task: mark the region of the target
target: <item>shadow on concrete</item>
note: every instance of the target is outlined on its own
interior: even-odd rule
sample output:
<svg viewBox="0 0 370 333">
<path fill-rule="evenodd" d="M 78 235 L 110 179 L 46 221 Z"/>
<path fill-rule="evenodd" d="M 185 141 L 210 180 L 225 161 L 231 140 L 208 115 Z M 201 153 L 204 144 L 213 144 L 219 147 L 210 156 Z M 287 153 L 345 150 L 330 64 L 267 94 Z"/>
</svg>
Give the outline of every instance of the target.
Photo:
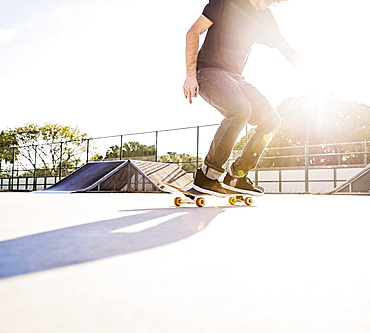
<svg viewBox="0 0 370 333">
<path fill-rule="evenodd" d="M 116 219 L 106 220 L 60 229 L 0 242 L 0 279 L 73 265 L 159 247 L 185 239 L 205 229 L 210 222 L 219 214 L 223 212 L 224 208 L 204 208 L 199 209 L 195 208 L 178 208 L 135 210 L 122 211 L 126 215 Z"/>
</svg>

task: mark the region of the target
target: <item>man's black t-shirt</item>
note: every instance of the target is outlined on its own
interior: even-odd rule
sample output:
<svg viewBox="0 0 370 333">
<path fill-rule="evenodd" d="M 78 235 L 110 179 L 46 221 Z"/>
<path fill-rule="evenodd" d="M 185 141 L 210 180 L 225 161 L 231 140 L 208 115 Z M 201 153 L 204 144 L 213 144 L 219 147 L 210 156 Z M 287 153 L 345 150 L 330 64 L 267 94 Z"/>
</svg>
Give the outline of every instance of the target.
<svg viewBox="0 0 370 333">
<path fill-rule="evenodd" d="M 274 47 L 281 45 L 285 41 L 281 35 L 277 24 L 270 10 L 259 11 L 254 9 L 249 0 L 210 0 L 209 4 L 204 8 L 203 15 L 213 22 L 213 25 L 209 28 L 204 42 L 198 55 L 198 69 L 209 67 L 216 67 L 235 74 L 242 74 L 244 67 L 253 44 L 258 43 Z"/>
</svg>

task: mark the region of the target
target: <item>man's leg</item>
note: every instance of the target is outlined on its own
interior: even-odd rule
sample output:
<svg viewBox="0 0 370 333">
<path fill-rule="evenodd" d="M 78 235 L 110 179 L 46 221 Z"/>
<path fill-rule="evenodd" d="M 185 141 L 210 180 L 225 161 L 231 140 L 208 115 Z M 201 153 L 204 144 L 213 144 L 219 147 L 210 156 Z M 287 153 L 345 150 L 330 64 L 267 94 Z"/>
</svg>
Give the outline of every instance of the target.
<svg viewBox="0 0 370 333">
<path fill-rule="evenodd" d="M 204 163 L 205 167 L 203 169 L 206 176 L 212 179 L 216 179 L 220 177 L 224 171 L 223 166 L 230 156 L 232 150 L 240 132 L 248 122 L 252 114 L 252 106 L 246 95 L 241 88 L 237 75 L 230 74 L 220 69 L 212 68 L 207 68 L 199 71 L 197 76 L 200 88 L 200 94 L 207 102 L 213 106 L 225 117 L 218 129 L 212 142 Z"/>
<path fill-rule="evenodd" d="M 242 86 L 243 87 L 243 91 L 250 102 L 252 106 L 252 114 L 249 123 L 252 125 L 257 125 L 255 132 L 249 139 L 245 147 L 244 147 L 242 155 L 233 163 L 232 168 L 234 175 L 239 176 L 246 174 L 256 166 L 263 152 L 277 131 L 280 124 L 280 115 L 275 111 L 267 100 L 258 90 L 248 83 L 244 82 Z"/>
</svg>

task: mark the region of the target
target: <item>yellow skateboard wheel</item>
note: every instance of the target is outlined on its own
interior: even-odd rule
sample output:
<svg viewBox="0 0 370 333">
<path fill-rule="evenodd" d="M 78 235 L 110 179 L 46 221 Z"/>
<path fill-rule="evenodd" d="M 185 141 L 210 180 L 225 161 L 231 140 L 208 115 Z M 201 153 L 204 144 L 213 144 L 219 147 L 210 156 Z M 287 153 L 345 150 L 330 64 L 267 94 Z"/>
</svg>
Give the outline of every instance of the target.
<svg viewBox="0 0 370 333">
<path fill-rule="evenodd" d="M 195 201 L 197 206 L 199 207 L 203 207 L 205 204 L 205 199 L 202 197 L 200 197 L 195 200 L 197 201 Z"/>
<path fill-rule="evenodd" d="M 180 197 L 176 197 L 174 200 L 174 202 L 175 206 L 180 207 L 182 204 L 182 198 Z"/>
<path fill-rule="evenodd" d="M 228 200 L 231 205 L 235 205 L 237 202 L 237 201 L 236 197 L 230 197 L 229 200 Z"/>
<path fill-rule="evenodd" d="M 251 197 L 246 197 L 245 200 L 245 204 L 249 206 L 253 204 L 253 198 Z"/>
</svg>

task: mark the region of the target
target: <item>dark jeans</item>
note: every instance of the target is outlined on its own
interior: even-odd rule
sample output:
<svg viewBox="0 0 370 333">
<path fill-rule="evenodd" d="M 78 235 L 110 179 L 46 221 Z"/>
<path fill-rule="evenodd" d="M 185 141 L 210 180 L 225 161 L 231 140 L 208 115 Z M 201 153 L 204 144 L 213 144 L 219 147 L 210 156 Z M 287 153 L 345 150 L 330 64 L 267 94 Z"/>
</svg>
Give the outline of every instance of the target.
<svg viewBox="0 0 370 333">
<path fill-rule="evenodd" d="M 213 140 L 205 160 L 205 165 L 221 176 L 224 171 L 223 167 L 230 155 L 237 139 L 241 131 L 247 123 L 257 126 L 255 133 L 251 136 L 243 150 L 242 155 L 236 159 L 232 167 L 235 175 L 243 175 L 252 169 L 256 166 L 261 155 L 280 125 L 280 117 L 267 100 L 257 89 L 250 84 L 244 81 L 244 77 L 239 75 L 230 73 L 218 68 L 205 68 L 198 71 L 197 75 L 198 83 L 200 87 L 200 94 L 207 102 L 213 106 L 225 117 L 218 129 Z"/>
</svg>

